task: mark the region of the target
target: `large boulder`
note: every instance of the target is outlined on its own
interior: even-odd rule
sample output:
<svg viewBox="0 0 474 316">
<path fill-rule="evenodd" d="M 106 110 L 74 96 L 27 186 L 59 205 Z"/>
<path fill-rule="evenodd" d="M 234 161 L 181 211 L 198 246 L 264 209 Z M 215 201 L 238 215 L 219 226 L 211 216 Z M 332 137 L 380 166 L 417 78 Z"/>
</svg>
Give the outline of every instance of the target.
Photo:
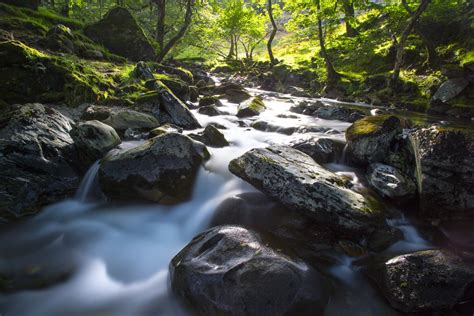
<svg viewBox="0 0 474 316">
<path fill-rule="evenodd" d="M 160 122 L 154 117 L 150 115 L 143 113 L 131 110 L 121 110 L 123 111 L 114 112 L 110 114 L 110 116 L 103 122 L 119 131 L 124 131 L 129 128 L 136 129 L 148 129 L 150 130 L 159 126 Z"/>
<path fill-rule="evenodd" d="M 85 166 L 88 166 L 97 160 L 100 159 L 112 149 L 121 143 L 121 140 L 114 128 L 94 119 L 93 121 L 82 122 L 73 127 L 70 133 L 71 137 L 72 137 L 80 155 L 81 159 Z"/>
<path fill-rule="evenodd" d="M 178 133 L 168 133 L 156 137 L 135 148 L 103 159 L 99 172 L 99 182 L 104 193 L 111 199 L 120 200 L 128 199 L 133 200 L 144 200 L 158 202 L 165 204 L 173 204 L 190 198 L 195 178 L 202 162 L 209 158 L 209 153 L 204 145 Z"/>
<path fill-rule="evenodd" d="M 474 218 L 474 132 L 467 130 L 433 127 L 416 130 L 411 136 L 416 158 L 417 182 L 420 199 L 420 206 L 424 214 L 429 217 L 442 218 L 468 215 Z"/>
<path fill-rule="evenodd" d="M 238 106 L 237 113 L 237 117 L 242 118 L 254 116 L 258 115 L 266 109 L 265 103 L 263 102 L 263 98 L 259 96 L 257 96 L 247 101 L 242 103 Z"/>
<path fill-rule="evenodd" d="M 228 168 L 232 173 L 245 180 L 291 209 L 299 211 L 321 223 L 325 224 L 343 234 L 371 234 L 375 228 L 384 226 L 384 220 L 381 210 L 370 205 L 362 195 L 350 189 L 348 180 L 329 171 L 318 164 L 309 156 L 291 147 L 279 146 L 265 148 L 252 149 L 240 157 L 231 161 Z"/>
<path fill-rule="evenodd" d="M 432 102 L 440 101 L 444 103 L 448 102 L 453 99 L 457 96 L 469 85 L 469 81 L 463 78 L 456 78 L 452 79 L 449 79 L 442 84 L 435 93 L 432 98 Z"/>
<path fill-rule="evenodd" d="M 402 124 L 399 118 L 395 116 L 381 115 L 379 116 L 369 116 L 355 122 L 348 128 L 346 133 L 347 147 L 347 157 L 351 163 L 364 166 L 376 162 L 383 162 L 389 155 L 391 148 L 396 141 L 398 136 L 402 133 Z"/>
<path fill-rule="evenodd" d="M 73 195 L 79 183 L 78 175 L 73 167 L 76 157 L 73 140 L 69 134 L 72 122 L 57 111 L 40 104 L 26 104 L 6 113 L 2 113 L 0 117 L 0 217 L 4 220 L 15 219 L 36 213 L 45 205 L 61 200 L 69 196 Z"/>
<path fill-rule="evenodd" d="M 111 52 L 115 54 L 129 59 L 134 61 L 145 60 L 153 60 L 156 56 L 155 52 L 145 35 L 143 31 L 138 25 L 136 21 L 127 9 L 120 7 L 116 7 L 108 12 L 103 19 L 93 24 L 86 26 L 84 30 L 85 34 L 93 40 L 107 48 Z"/>
<path fill-rule="evenodd" d="M 452 310 L 454 306 L 462 301 L 473 300 L 474 296 L 473 292 L 467 290 L 474 283 L 474 269 L 472 265 L 467 263 L 461 258 L 454 254 L 440 250 L 427 250 L 399 256 L 378 264 L 368 271 L 381 288 L 385 296 L 393 307 L 407 313 L 419 313 L 423 312 L 436 313 Z"/>
<path fill-rule="evenodd" d="M 234 226 L 220 226 L 204 232 L 194 238 L 171 262 L 170 266 L 171 286 L 176 295 L 187 304 L 194 313 L 202 315 L 291 315 L 322 314 L 328 301 L 330 288 L 324 277 L 305 263 L 287 256 L 268 247 L 259 235 L 242 227 Z"/>
</svg>

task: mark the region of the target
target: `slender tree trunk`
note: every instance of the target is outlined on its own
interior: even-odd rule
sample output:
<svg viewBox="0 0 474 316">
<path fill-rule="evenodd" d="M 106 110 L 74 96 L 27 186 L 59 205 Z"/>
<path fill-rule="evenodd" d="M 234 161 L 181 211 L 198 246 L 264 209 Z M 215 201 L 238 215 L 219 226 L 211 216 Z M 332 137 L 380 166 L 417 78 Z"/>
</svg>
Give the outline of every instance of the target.
<svg viewBox="0 0 474 316">
<path fill-rule="evenodd" d="M 163 49 L 164 45 L 165 26 L 166 6 L 166 0 L 155 0 L 155 2 L 157 6 L 157 22 L 156 27 L 155 38 L 159 45 L 161 50 Z"/>
<path fill-rule="evenodd" d="M 320 15 L 321 8 L 320 7 L 320 0 L 317 0 L 317 10 L 318 18 L 317 16 L 318 30 L 318 34 L 321 52 L 322 55 L 325 61 L 327 75 L 327 79 L 328 85 L 331 85 L 335 83 L 339 80 L 340 76 L 340 75 L 334 68 L 328 54 L 326 50 L 323 30 L 322 21 Z"/>
<path fill-rule="evenodd" d="M 343 6 L 345 17 L 346 32 L 346 36 L 351 37 L 356 37 L 358 33 L 351 23 L 355 18 L 355 12 L 353 2 L 353 0 L 344 0 L 343 2 Z"/>
<path fill-rule="evenodd" d="M 227 56 L 228 61 L 229 60 L 233 58 L 232 57 L 234 56 L 234 39 L 233 34 L 230 38 L 230 47 L 229 52 Z"/>
<path fill-rule="evenodd" d="M 235 52 L 234 50 L 235 55 L 235 59 L 237 60 L 239 59 L 238 44 L 239 39 L 237 35 L 234 36 L 234 40 L 235 46 L 234 45 Z"/>
<path fill-rule="evenodd" d="M 422 29 L 420 24 L 417 20 L 414 25 L 414 29 L 415 33 L 419 36 L 423 43 L 426 49 L 427 57 L 424 63 L 426 65 L 433 67 L 437 65 L 439 60 L 439 57 L 436 51 L 436 48 L 434 44 L 431 40 L 425 33 Z M 402 0 L 402 4 L 408 13 L 409 13 L 412 17 L 414 13 L 410 8 L 406 0 Z"/>
<path fill-rule="evenodd" d="M 426 9 L 431 0 L 421 0 L 420 4 L 416 11 L 412 15 L 408 24 L 404 30 L 402 34 L 398 43 L 397 51 L 392 75 L 389 82 L 389 87 L 394 88 L 399 78 L 401 67 L 403 62 L 404 50 L 408 37 L 418 20 L 421 15 Z"/>
<path fill-rule="evenodd" d="M 274 19 L 273 14 L 272 4 L 272 0 L 267 0 L 267 9 L 272 27 L 272 28 L 267 44 L 267 48 L 270 61 L 270 63 L 272 66 L 276 64 L 277 63 L 275 58 L 274 57 L 272 49 L 272 44 L 275 37 L 277 33 L 278 29 L 277 30 L 277 25 Z"/>
<path fill-rule="evenodd" d="M 187 0 L 186 5 L 185 18 L 183 23 L 180 29 L 179 30 L 169 41 L 161 50 L 158 56 L 158 61 L 161 62 L 167 54 L 185 34 L 191 23 L 192 19 L 193 12 L 195 0 Z"/>
</svg>

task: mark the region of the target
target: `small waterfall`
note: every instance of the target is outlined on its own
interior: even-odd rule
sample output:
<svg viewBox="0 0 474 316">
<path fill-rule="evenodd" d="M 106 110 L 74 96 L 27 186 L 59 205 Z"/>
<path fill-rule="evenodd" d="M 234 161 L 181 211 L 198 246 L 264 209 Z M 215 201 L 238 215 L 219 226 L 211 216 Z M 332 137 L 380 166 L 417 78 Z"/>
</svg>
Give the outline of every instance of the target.
<svg viewBox="0 0 474 316">
<path fill-rule="evenodd" d="M 348 146 L 347 142 L 344 146 L 341 157 L 340 158 L 339 163 L 344 164 L 345 164 L 347 160 L 347 154 Z"/>
<path fill-rule="evenodd" d="M 415 170 L 415 174 L 417 185 L 418 193 L 421 194 L 422 192 L 422 177 L 423 177 L 422 173 L 422 169 L 419 150 L 419 143 L 418 139 L 414 137 L 411 133 L 407 132 L 407 136 L 410 142 L 413 152 L 415 160 L 416 169 Z"/>
<path fill-rule="evenodd" d="M 75 199 L 81 202 L 86 202 L 90 196 L 91 191 L 95 188 L 95 184 L 97 183 L 97 176 L 100 166 L 100 162 L 98 159 L 89 169 L 82 180 L 80 185 L 75 195 Z"/>
</svg>

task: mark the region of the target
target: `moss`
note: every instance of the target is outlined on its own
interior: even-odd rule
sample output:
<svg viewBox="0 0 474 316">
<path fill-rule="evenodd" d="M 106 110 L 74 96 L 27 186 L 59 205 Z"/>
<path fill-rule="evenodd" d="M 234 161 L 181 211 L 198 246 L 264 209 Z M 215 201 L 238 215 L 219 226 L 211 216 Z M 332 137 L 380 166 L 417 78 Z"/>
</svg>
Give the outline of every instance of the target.
<svg viewBox="0 0 474 316">
<path fill-rule="evenodd" d="M 389 115 L 379 115 L 377 116 L 369 116 L 361 119 L 353 123 L 348 129 L 346 134 L 348 140 L 353 140 L 358 138 L 365 137 L 377 134 L 389 125 L 394 125 L 400 122 L 399 118 L 395 116 Z"/>
</svg>

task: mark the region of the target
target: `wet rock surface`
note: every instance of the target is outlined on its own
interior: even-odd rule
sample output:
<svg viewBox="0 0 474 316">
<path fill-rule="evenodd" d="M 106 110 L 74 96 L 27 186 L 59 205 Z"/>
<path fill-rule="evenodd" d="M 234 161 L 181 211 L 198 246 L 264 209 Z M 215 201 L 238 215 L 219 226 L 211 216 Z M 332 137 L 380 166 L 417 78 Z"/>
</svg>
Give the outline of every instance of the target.
<svg viewBox="0 0 474 316">
<path fill-rule="evenodd" d="M 242 118 L 254 116 L 258 115 L 265 110 L 266 107 L 262 97 L 258 96 L 240 104 L 237 109 L 237 117 Z"/>
<path fill-rule="evenodd" d="M 198 314 L 213 315 L 240 315 L 245 314 L 254 315 L 261 314 L 282 315 L 295 314 L 322 313 L 328 300 L 328 291 L 330 287 L 323 276 L 312 269 L 303 262 L 286 256 L 269 248 L 258 234 L 244 228 L 236 226 L 220 226 L 204 232 L 194 238 L 170 263 L 171 287 L 178 297 L 188 304 L 191 310 Z"/>
<path fill-rule="evenodd" d="M 291 147 L 300 151 L 306 154 L 311 157 L 315 161 L 320 164 L 329 163 L 335 161 L 338 157 L 342 156 L 343 151 L 345 144 L 342 142 L 327 138 L 308 137 L 304 137 L 296 140 L 291 143 Z"/>
<path fill-rule="evenodd" d="M 409 200 L 415 196 L 417 191 L 415 183 L 411 178 L 404 174 L 399 170 L 391 166 L 378 163 L 374 163 L 369 166 L 367 176 L 369 184 L 381 195 L 392 199 L 397 199 L 397 198 Z"/>
<path fill-rule="evenodd" d="M 439 218 L 443 217 L 474 216 L 474 135 L 467 130 L 433 127 L 416 131 L 412 135 L 416 149 L 418 175 L 417 179 L 420 193 L 420 207 L 425 215 Z"/>
<path fill-rule="evenodd" d="M 468 290 L 474 280 L 474 272 L 473 265 L 466 262 L 459 256 L 442 250 L 425 250 L 393 258 L 375 267 L 377 274 L 373 275 L 375 280 L 392 306 L 404 312 L 414 313 L 421 312 L 440 312 L 450 310 L 458 303 L 474 299 L 474 294 Z"/>
<path fill-rule="evenodd" d="M 75 167 L 77 157 L 73 141 L 69 133 L 71 129 L 72 122 L 57 111 L 38 103 L 19 106 L 1 114 L 0 126 L 0 217 L 4 220 L 16 219 L 36 213 L 42 206 L 56 202 L 72 195 L 79 184 L 79 179 Z"/>
<path fill-rule="evenodd" d="M 225 139 L 224 135 L 215 127 L 211 125 L 207 125 L 203 132 L 196 134 L 191 134 L 189 135 L 190 137 L 207 145 L 213 147 L 224 147 L 229 146 L 229 142 Z"/>
<path fill-rule="evenodd" d="M 377 226 L 384 227 L 383 216 L 381 211 L 371 207 L 362 195 L 349 189 L 349 184 L 347 180 L 325 169 L 314 161 L 310 156 L 290 147 L 274 146 L 263 149 L 253 149 L 242 156 L 231 161 L 229 165 L 229 170 L 236 175 L 247 181 L 270 196 L 276 199 L 286 206 L 299 211 L 313 218 L 320 223 L 324 223 L 337 230 L 348 233 L 362 233 L 371 234 Z"/>
<path fill-rule="evenodd" d="M 119 200 L 139 200 L 152 201 L 167 204 L 173 204 L 190 198 L 195 178 L 202 162 L 209 158 L 209 153 L 204 145 L 178 133 L 167 133 L 149 140 L 142 145 L 121 153 L 105 158 L 101 163 L 99 174 L 99 181 L 102 189 L 109 198 Z"/>
<path fill-rule="evenodd" d="M 121 140 L 118 134 L 112 127 L 98 121 L 86 121 L 78 124 L 72 129 L 70 134 L 80 155 L 81 159 L 85 166 L 90 166 L 92 163 L 101 158 L 108 152 L 120 144 Z"/>
</svg>

